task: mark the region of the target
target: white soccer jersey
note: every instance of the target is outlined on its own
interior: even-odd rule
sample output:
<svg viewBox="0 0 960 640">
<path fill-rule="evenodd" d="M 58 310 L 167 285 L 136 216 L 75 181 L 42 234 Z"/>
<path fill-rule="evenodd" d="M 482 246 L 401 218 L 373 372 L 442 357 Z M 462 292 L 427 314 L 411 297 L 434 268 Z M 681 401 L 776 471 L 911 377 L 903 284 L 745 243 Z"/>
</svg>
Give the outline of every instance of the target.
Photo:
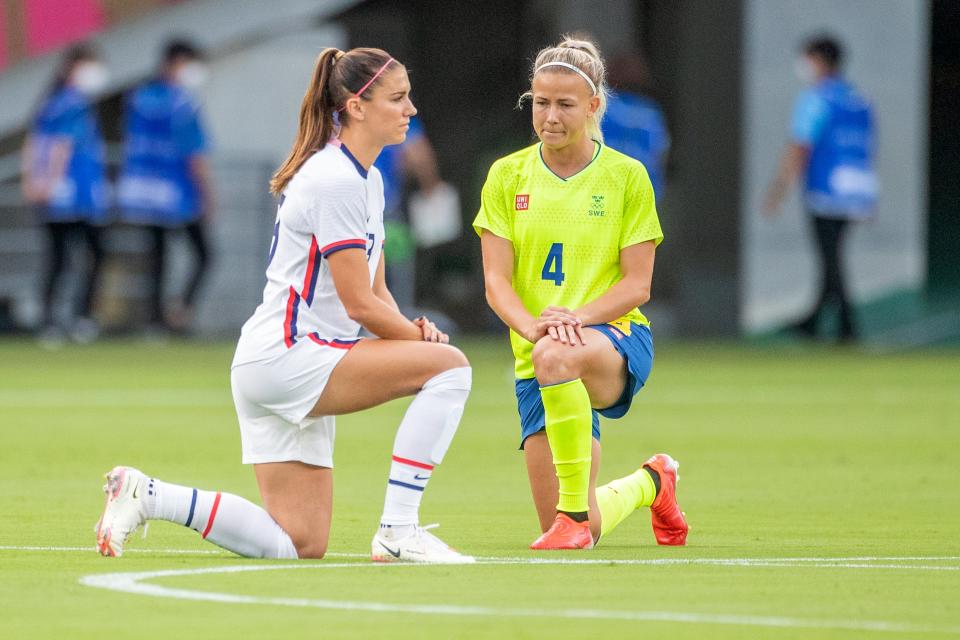
<svg viewBox="0 0 960 640">
<path fill-rule="evenodd" d="M 340 141 L 334 141 L 308 159 L 295 175 L 283 192 L 275 224 L 262 302 L 244 325 L 234 359 L 233 366 L 274 358 L 301 340 L 310 340 L 323 346 L 348 348 L 357 341 L 360 325 L 349 317 L 337 294 L 326 258 L 337 251 L 358 248 L 366 251 L 371 286 L 382 254 L 384 239 L 383 211 L 384 207 L 383 183 L 379 171 L 373 166 L 368 173 Z"/>
</svg>

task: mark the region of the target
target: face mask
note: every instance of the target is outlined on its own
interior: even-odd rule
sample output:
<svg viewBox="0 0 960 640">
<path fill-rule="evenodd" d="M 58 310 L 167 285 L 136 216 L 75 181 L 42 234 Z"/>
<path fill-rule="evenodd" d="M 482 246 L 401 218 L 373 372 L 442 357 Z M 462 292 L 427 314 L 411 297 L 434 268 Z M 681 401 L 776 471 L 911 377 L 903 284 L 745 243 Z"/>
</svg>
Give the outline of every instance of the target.
<svg viewBox="0 0 960 640">
<path fill-rule="evenodd" d="M 814 84 L 816 77 L 816 72 L 813 64 L 805 55 L 796 59 L 794 63 L 794 71 L 798 79 L 799 79 L 806 84 Z"/>
<path fill-rule="evenodd" d="M 205 84 L 208 78 L 207 66 L 199 62 L 188 62 L 181 66 L 176 73 L 176 83 L 189 90 L 197 90 Z"/>
<path fill-rule="evenodd" d="M 88 62 L 80 65 L 73 71 L 71 83 L 79 91 L 88 96 L 93 96 L 98 94 L 106 88 L 109 77 L 109 73 L 102 64 L 94 62 Z"/>
</svg>

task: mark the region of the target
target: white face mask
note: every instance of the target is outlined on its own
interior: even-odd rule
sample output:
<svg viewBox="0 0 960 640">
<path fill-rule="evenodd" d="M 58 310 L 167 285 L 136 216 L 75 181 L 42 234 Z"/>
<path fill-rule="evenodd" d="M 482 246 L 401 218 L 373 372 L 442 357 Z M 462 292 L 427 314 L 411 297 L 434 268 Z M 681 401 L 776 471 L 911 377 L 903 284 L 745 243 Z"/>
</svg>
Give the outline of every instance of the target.
<svg viewBox="0 0 960 640">
<path fill-rule="evenodd" d="M 209 75 L 205 64 L 193 61 L 183 64 L 177 71 L 175 77 L 176 83 L 189 90 L 196 90 L 202 87 L 206 82 Z"/>
<path fill-rule="evenodd" d="M 816 79 L 816 70 L 812 61 L 807 56 L 799 56 L 794 63 L 794 70 L 796 77 L 806 84 L 813 84 Z"/>
<path fill-rule="evenodd" d="M 88 96 L 94 96 L 100 93 L 106 88 L 109 78 L 109 74 L 105 66 L 97 62 L 86 62 L 81 64 L 75 69 L 71 75 L 71 84 L 79 91 Z"/>
</svg>

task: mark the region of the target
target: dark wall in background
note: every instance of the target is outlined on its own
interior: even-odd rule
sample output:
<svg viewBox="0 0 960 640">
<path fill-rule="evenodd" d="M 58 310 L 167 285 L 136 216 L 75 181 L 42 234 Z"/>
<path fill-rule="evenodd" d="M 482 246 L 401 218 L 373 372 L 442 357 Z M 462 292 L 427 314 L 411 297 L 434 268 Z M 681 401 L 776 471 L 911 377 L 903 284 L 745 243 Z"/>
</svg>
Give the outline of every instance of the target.
<svg viewBox="0 0 960 640">
<path fill-rule="evenodd" d="M 932 7 L 929 163 L 928 287 L 932 295 L 960 293 L 960 129 L 957 125 L 957 115 L 960 110 L 960 5 L 956 0 L 934 0 Z"/>
<path fill-rule="evenodd" d="M 412 96 L 425 130 L 437 152 L 442 177 L 460 190 L 466 232 L 461 240 L 419 256 L 417 299 L 423 304 L 444 309 L 466 329 L 486 329 L 500 324 L 486 305 L 483 294 L 479 241 L 469 226 L 479 206 L 479 192 L 491 162 L 532 139 L 526 115 L 513 108 L 524 85 L 528 54 L 527 40 L 538 39 L 535 22 L 529 19 L 526 3 L 498 0 L 476 3 L 446 2 L 439 0 L 377 0 L 363 3 L 338 20 L 348 30 L 351 46 L 374 46 L 384 48 L 407 66 L 411 78 Z M 442 277 L 438 278 L 436 264 L 442 265 Z"/>
<path fill-rule="evenodd" d="M 671 305 L 675 333 L 692 336 L 731 335 L 738 333 L 740 193 L 742 3 L 738 0 L 684 0 L 651 0 L 638 2 L 642 38 L 670 125 L 672 145 L 665 198 L 660 209 L 666 240 L 657 256 L 657 299 L 665 298 Z"/>
</svg>

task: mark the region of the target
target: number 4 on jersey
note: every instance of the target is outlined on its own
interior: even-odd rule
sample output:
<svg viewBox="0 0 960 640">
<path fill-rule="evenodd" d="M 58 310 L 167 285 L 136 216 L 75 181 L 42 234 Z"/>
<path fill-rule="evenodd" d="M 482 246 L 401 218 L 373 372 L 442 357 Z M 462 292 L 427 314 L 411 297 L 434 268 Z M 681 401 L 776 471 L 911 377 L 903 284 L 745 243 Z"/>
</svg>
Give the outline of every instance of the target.
<svg viewBox="0 0 960 640">
<path fill-rule="evenodd" d="M 565 278 L 563 271 L 563 243 L 553 243 L 547 255 L 542 271 L 542 279 L 547 280 L 552 280 L 556 286 L 561 286 Z"/>
</svg>

